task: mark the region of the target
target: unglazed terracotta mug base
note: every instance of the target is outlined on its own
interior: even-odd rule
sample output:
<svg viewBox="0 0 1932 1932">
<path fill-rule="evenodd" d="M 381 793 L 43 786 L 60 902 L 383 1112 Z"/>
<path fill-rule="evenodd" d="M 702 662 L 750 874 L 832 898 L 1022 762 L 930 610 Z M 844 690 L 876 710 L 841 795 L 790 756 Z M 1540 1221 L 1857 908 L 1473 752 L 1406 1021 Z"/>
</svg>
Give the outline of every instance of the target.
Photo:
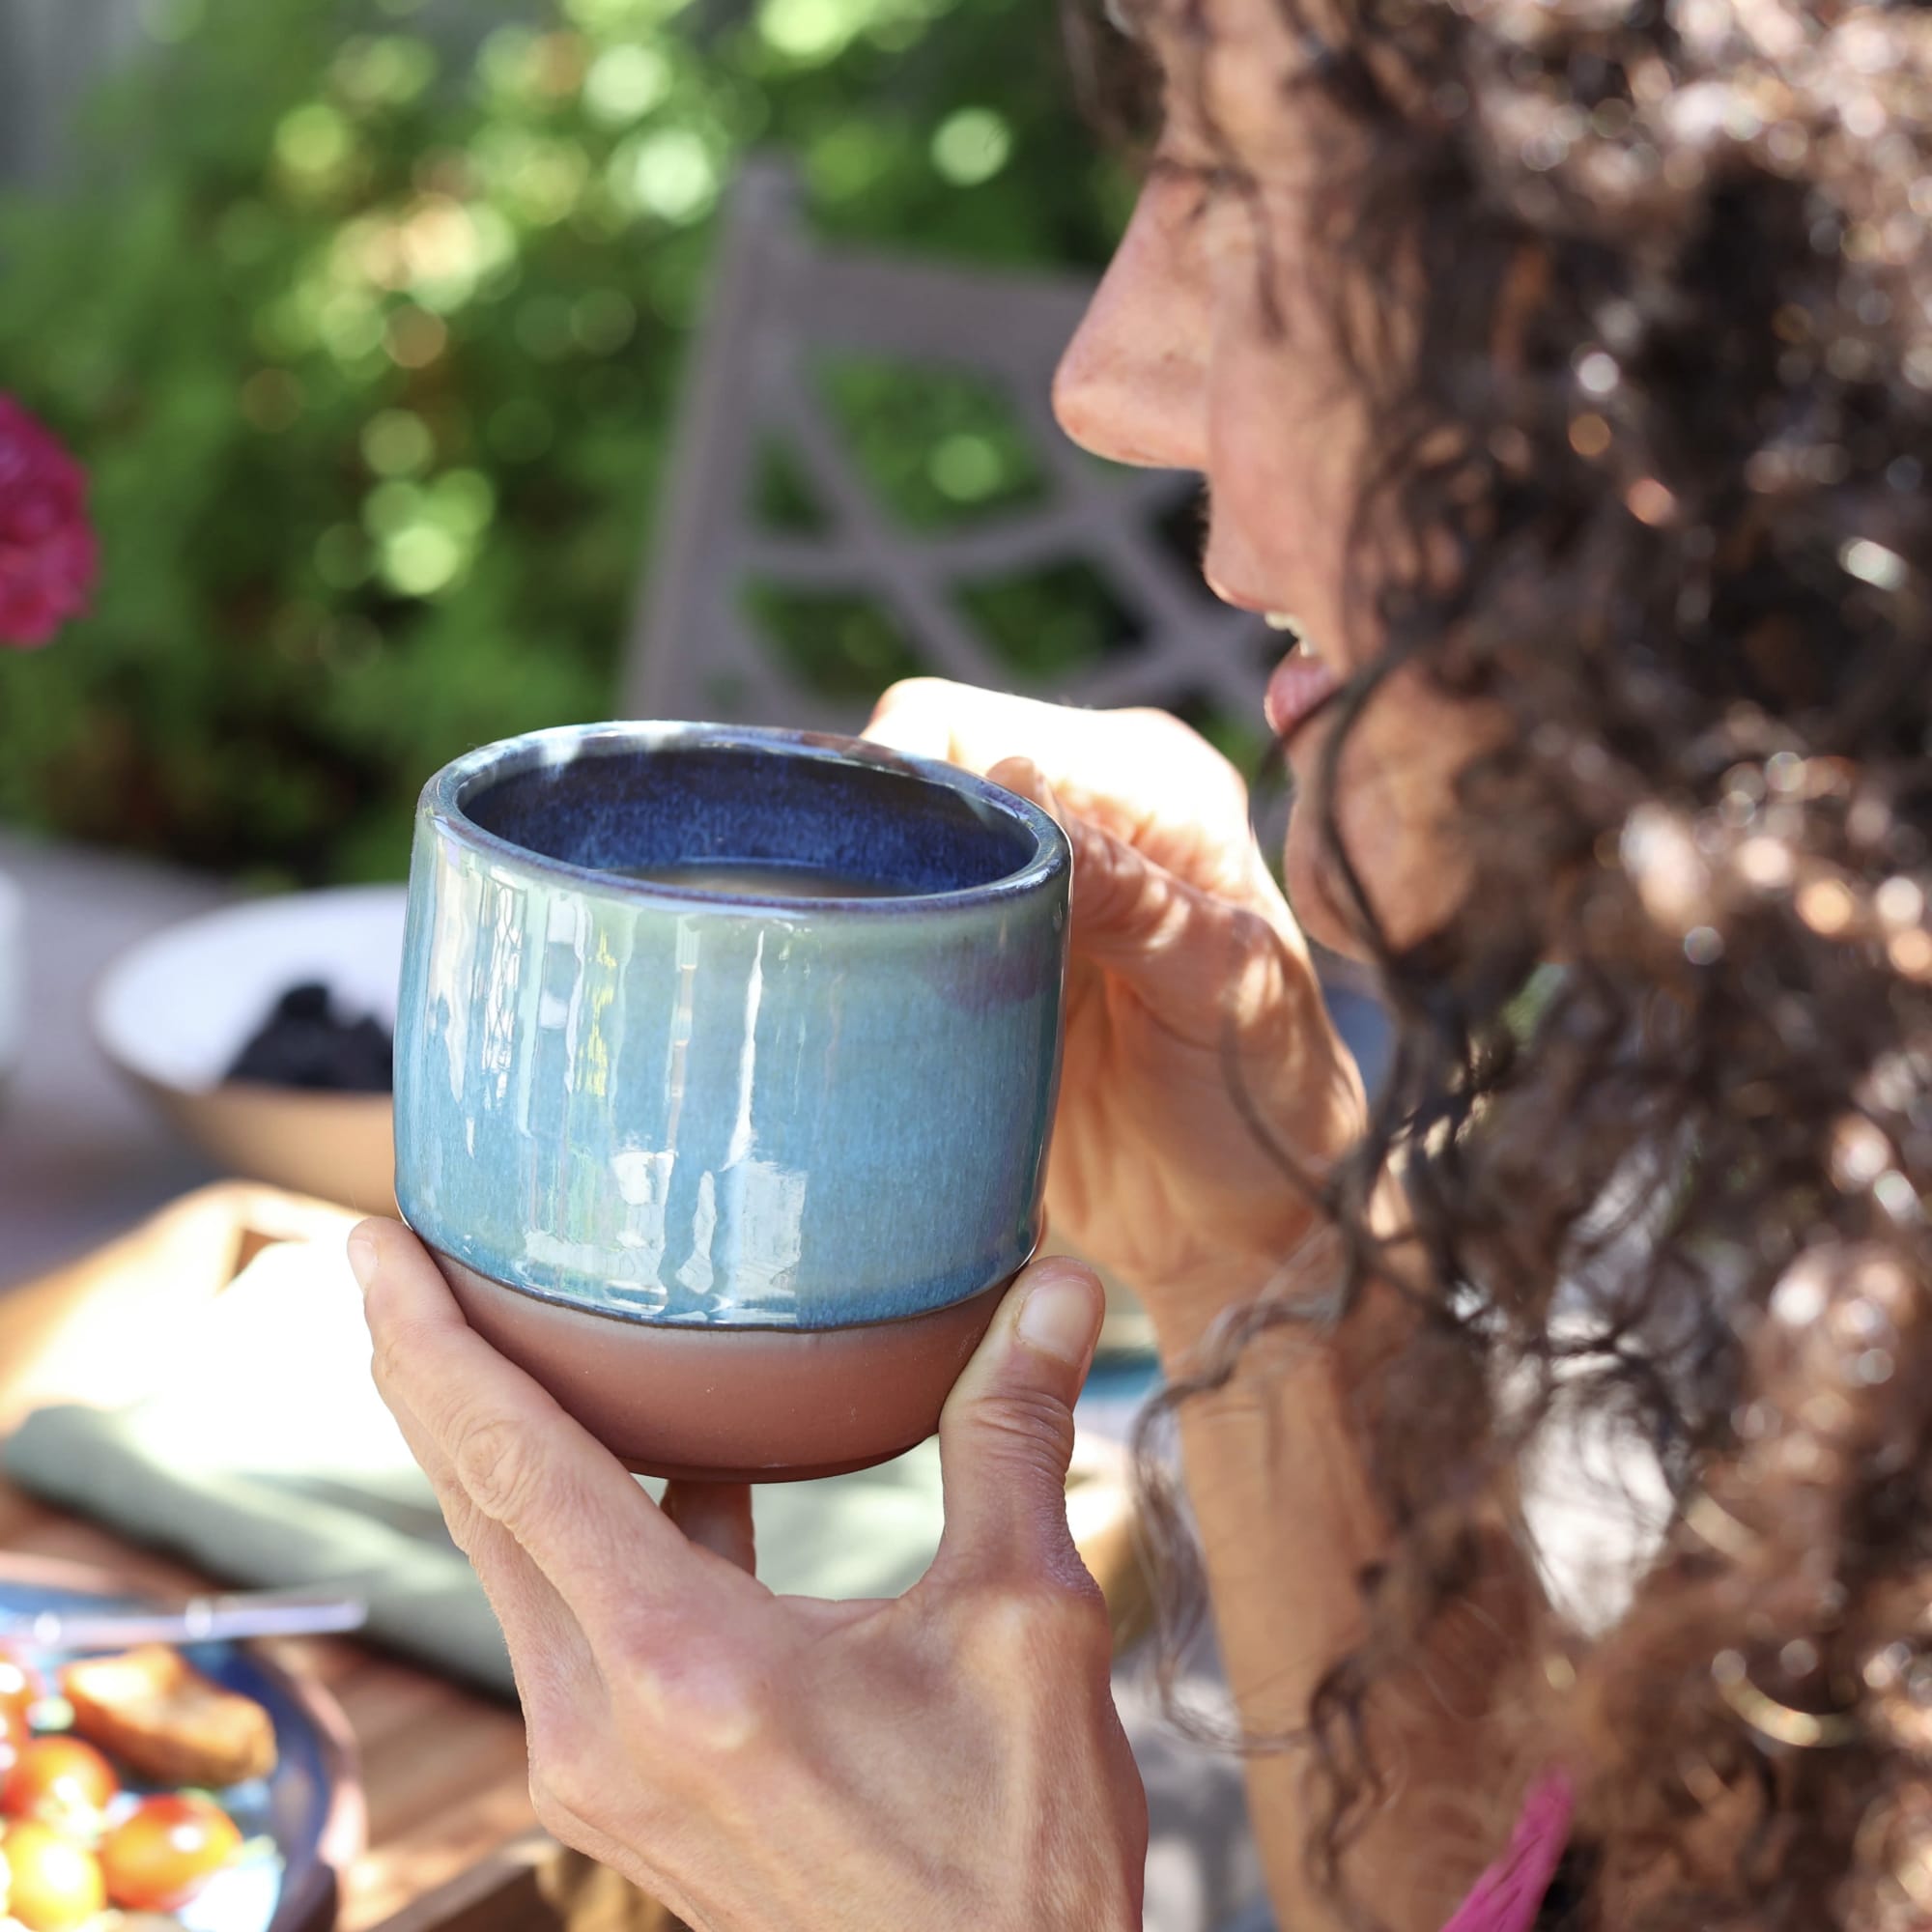
<svg viewBox="0 0 1932 1932">
<path fill-rule="evenodd" d="M 636 1473 L 668 1478 L 772 1483 L 850 1473 L 900 1455 L 934 1434 L 947 1396 L 990 1324 L 1009 1281 L 940 1310 L 881 1322 L 813 1330 L 650 1324 L 554 1302 L 499 1283 L 438 1251 L 435 1257 L 473 1330 L 527 1373 Z"/>
</svg>

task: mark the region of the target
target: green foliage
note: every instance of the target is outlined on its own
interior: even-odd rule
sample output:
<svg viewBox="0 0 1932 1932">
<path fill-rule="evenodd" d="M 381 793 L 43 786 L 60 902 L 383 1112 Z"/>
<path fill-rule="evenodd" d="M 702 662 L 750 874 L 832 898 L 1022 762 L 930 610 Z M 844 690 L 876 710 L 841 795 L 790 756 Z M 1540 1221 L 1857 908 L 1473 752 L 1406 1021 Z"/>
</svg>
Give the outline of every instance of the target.
<svg viewBox="0 0 1932 1932">
<path fill-rule="evenodd" d="M 0 814 L 280 880 L 396 876 L 406 864 L 408 811 L 423 776 L 469 745 L 551 722 L 607 714 L 720 193 L 749 145 L 779 145 L 801 156 L 818 225 L 832 233 L 987 261 L 1096 263 L 1121 212 L 1120 188 L 1076 121 L 1059 67 L 1054 8 L 1037 0 L 765 0 L 751 9 L 658 0 L 482 0 L 428 11 L 416 0 L 149 0 L 156 51 L 100 101 L 90 129 L 91 167 L 58 195 L 0 210 L 0 382 L 68 438 L 90 468 L 106 565 L 97 612 L 47 654 L 0 663 Z M 907 504 L 1017 501 L 1032 479 L 968 393 L 917 400 L 860 375 L 836 389 L 863 459 Z M 858 683 L 897 664 L 895 641 L 836 611 L 805 614 L 797 648 Z"/>
</svg>

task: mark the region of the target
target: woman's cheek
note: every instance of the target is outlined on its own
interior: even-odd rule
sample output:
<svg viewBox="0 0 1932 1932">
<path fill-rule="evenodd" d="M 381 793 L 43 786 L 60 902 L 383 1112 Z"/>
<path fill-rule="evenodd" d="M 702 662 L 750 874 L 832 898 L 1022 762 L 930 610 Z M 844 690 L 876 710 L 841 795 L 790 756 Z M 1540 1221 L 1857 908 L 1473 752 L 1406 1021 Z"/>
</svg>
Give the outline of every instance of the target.
<svg viewBox="0 0 1932 1932">
<path fill-rule="evenodd" d="M 1298 800 L 1291 818 L 1283 854 L 1284 884 L 1295 919 L 1311 939 L 1336 952 L 1367 961 L 1371 955 L 1356 935 L 1356 921 L 1343 912 L 1354 902 L 1325 848 L 1313 801 L 1305 796 Z"/>
<path fill-rule="evenodd" d="M 1346 781 L 1338 787 L 1337 810 L 1347 866 L 1327 841 L 1312 799 L 1296 804 L 1284 848 L 1284 879 L 1288 896 L 1298 923 L 1312 939 L 1342 955 L 1372 963 L 1378 950 L 1365 938 L 1358 892 L 1367 896 L 1380 944 L 1398 952 L 1444 924 L 1456 909 L 1456 894 L 1442 889 L 1441 875 L 1406 834 L 1398 815 L 1371 796 L 1349 789 Z"/>
<path fill-rule="evenodd" d="M 1317 941 L 1350 957 L 1370 957 L 1356 889 L 1366 895 L 1381 943 L 1399 952 L 1438 931 L 1454 918 L 1467 895 L 1471 873 L 1458 820 L 1457 780 L 1470 759 L 1479 754 L 1491 727 L 1460 706 L 1403 704 L 1401 691 L 1388 691 L 1373 701 L 1343 742 L 1334 783 L 1334 812 L 1347 866 L 1337 857 L 1324 834 L 1320 807 L 1319 760 L 1328 753 L 1325 742 L 1295 760 L 1304 777 L 1283 854 L 1287 890 L 1298 920 Z"/>
</svg>

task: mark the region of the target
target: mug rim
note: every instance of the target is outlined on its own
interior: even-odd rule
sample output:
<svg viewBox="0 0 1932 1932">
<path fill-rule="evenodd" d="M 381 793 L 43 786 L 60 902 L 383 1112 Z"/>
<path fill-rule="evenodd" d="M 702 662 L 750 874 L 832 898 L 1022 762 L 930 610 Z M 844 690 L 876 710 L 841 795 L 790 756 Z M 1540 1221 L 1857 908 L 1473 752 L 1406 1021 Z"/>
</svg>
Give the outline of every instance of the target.
<svg viewBox="0 0 1932 1932">
<path fill-rule="evenodd" d="M 485 745 L 458 757 L 429 779 L 419 801 L 419 813 L 465 843 L 519 866 L 615 896 L 650 903 L 790 913 L 811 911 L 876 917 L 984 903 L 1027 895 L 1070 870 L 1071 850 L 1064 831 L 1052 816 L 1031 801 L 963 768 L 841 735 L 796 729 L 696 722 L 643 720 L 546 727 Z M 981 883 L 936 892 L 900 892 L 870 897 L 737 893 L 644 880 L 554 857 L 493 833 L 470 816 L 466 807 L 483 781 L 497 782 L 573 758 L 684 746 L 742 750 L 873 769 L 936 785 L 1021 826 L 1034 839 L 1034 855 L 1019 868 Z"/>
</svg>

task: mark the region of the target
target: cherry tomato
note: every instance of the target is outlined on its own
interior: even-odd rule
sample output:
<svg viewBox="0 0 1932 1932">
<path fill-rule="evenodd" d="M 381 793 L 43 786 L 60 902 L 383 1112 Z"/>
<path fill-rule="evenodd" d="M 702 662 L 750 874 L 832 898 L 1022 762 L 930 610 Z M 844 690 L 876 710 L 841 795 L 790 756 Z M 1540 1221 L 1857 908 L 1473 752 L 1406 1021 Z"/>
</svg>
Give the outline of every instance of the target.
<svg viewBox="0 0 1932 1932">
<path fill-rule="evenodd" d="M 242 1833 L 228 1814 L 208 1800 L 184 1793 L 148 1797 L 105 1836 L 99 1853 L 108 1895 L 116 1905 L 131 1910 L 172 1913 L 191 1901 L 212 1876 L 231 1861 L 242 1843 Z"/>
<path fill-rule="evenodd" d="M 101 1831 L 103 1810 L 119 1790 L 118 1777 L 103 1754 L 81 1739 L 50 1735 L 23 1743 L 0 1788 L 0 1812 L 12 1818 L 32 1820 L 76 1838 L 92 1839 Z"/>
<path fill-rule="evenodd" d="M 29 1821 L 9 1821 L 0 1836 L 0 1866 L 4 1866 L 4 1909 L 30 1932 L 71 1932 L 105 1909 L 106 1896 L 100 1864 L 92 1851 L 43 1825 Z"/>
</svg>

